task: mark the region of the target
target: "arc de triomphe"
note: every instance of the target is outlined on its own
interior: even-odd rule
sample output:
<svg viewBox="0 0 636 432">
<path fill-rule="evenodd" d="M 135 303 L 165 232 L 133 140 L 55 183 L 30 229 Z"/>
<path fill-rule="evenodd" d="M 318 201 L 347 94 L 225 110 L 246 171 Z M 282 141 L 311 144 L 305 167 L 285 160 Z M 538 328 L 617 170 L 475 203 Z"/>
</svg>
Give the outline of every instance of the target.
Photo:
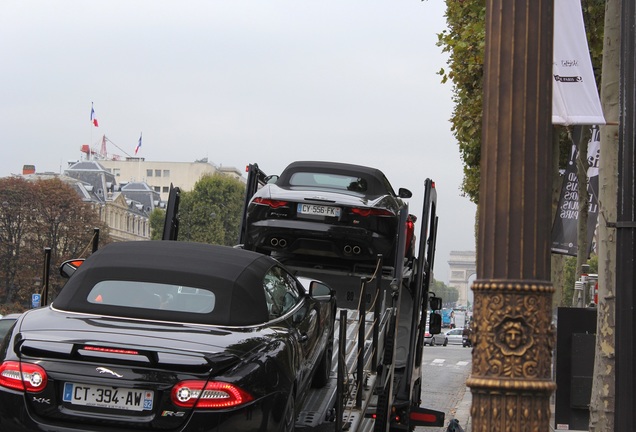
<svg viewBox="0 0 636 432">
<path fill-rule="evenodd" d="M 459 295 L 457 306 L 468 306 L 468 301 L 472 301 L 472 296 L 469 296 L 470 285 L 469 284 L 469 279 L 476 274 L 476 251 L 451 251 L 448 263 L 450 267 L 449 286 L 458 289 Z"/>
</svg>

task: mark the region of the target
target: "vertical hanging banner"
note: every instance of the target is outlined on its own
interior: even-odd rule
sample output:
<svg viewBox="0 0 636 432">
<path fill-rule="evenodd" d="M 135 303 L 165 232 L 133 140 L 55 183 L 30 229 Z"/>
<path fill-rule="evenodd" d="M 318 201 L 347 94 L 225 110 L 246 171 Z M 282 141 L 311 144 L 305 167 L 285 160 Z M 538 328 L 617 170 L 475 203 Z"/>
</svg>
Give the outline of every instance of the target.
<svg viewBox="0 0 636 432">
<path fill-rule="evenodd" d="M 606 124 L 603 114 L 589 52 L 580 0 L 554 0 L 554 7 L 553 90 L 552 107 L 552 124 L 569 125 L 579 124 L 590 125 Z"/>
<path fill-rule="evenodd" d="M 576 145 L 573 143 L 569 162 L 565 171 L 560 198 L 552 230 L 552 252 L 567 255 L 576 256 L 578 251 L 578 213 L 579 209 L 578 194 L 578 184 L 576 168 L 576 160 L 578 153 Z M 587 159 L 589 167 L 587 173 L 588 183 L 587 187 L 589 198 L 587 234 L 588 246 L 587 257 L 595 247 L 594 241 L 598 220 L 598 191 L 599 183 L 598 174 L 600 150 L 600 132 L 598 126 L 592 126 L 591 131 L 591 137 L 588 143 L 588 152 Z"/>
</svg>

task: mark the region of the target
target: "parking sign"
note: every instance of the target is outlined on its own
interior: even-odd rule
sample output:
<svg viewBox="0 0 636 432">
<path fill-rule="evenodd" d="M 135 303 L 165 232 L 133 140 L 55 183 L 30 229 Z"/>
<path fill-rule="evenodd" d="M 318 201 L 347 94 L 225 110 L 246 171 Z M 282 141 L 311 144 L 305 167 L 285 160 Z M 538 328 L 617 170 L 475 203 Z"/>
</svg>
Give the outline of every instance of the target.
<svg viewBox="0 0 636 432">
<path fill-rule="evenodd" d="M 41 303 L 41 295 L 36 293 L 37 294 L 32 294 L 32 308 L 39 308 Z"/>
</svg>

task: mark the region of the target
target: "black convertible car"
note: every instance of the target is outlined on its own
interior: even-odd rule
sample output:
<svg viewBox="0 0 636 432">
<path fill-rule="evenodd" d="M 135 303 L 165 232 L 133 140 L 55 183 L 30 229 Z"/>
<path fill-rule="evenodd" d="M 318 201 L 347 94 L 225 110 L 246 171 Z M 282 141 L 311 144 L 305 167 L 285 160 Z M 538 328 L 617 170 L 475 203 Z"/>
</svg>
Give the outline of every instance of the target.
<svg viewBox="0 0 636 432">
<path fill-rule="evenodd" d="M 390 183 L 380 170 L 363 166 L 342 163 L 305 161 L 293 163 L 286 167 L 279 177 L 275 177 L 252 197 L 247 210 L 247 230 L 243 248 L 269 254 L 273 252 L 281 256 L 307 256 L 314 260 L 318 259 L 355 262 L 374 261 L 378 253 L 383 255 L 386 262 L 392 264 L 394 259 L 396 235 L 399 223 L 399 211 L 404 205 L 403 198 L 410 198 L 412 194 L 409 190 L 401 188 L 395 193 Z M 415 217 L 411 215 L 407 224 L 407 242 L 405 256 L 412 256 L 414 240 L 413 234 Z"/>
<path fill-rule="evenodd" d="M 242 249 L 172 241 L 110 243 L 77 266 L 78 261 L 64 263 L 61 269 L 67 275 L 75 271 L 51 306 L 24 313 L 0 346 L 0 432 L 45 430 L 58 431 L 292 431 L 296 412 L 309 386 L 324 386 L 330 376 L 336 306 L 332 289 L 317 281 L 293 277 L 276 259 Z"/>
</svg>

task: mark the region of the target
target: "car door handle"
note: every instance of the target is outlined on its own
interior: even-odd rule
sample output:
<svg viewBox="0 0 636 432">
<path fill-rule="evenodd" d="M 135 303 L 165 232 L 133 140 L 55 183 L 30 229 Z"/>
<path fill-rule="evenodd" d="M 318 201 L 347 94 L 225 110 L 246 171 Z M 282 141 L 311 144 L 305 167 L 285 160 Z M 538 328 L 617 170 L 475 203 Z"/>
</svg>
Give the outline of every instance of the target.
<svg viewBox="0 0 636 432">
<path fill-rule="evenodd" d="M 299 338 L 299 342 L 302 343 L 303 343 L 307 342 L 309 338 L 307 334 L 308 333 L 301 333 Z"/>
</svg>

